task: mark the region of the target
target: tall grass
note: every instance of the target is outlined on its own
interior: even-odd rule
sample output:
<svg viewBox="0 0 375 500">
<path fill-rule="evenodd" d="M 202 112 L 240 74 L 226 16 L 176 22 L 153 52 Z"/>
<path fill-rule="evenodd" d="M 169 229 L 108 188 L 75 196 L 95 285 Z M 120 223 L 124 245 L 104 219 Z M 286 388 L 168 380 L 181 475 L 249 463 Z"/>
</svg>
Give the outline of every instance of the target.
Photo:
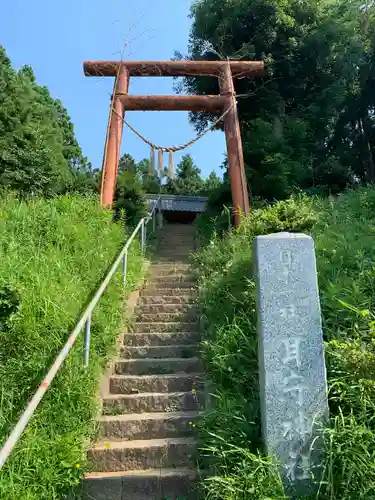
<svg viewBox="0 0 375 500">
<path fill-rule="evenodd" d="M 51 200 L 39 200 L 20 202 L 11 197 L 0 199 L 0 381 L 0 442 L 3 442 L 45 374 L 47 369 L 65 342 L 69 333 L 125 241 L 124 229 L 121 223 L 113 224 L 111 213 L 100 210 L 96 198 L 64 196 Z M 117 275 L 101 300 L 92 320 L 92 340 L 89 369 L 85 370 L 82 361 L 82 335 L 78 341 L 40 406 L 21 440 L 0 475 L 0 498 L 6 500 L 62 500 L 71 486 L 79 483 L 85 466 L 83 450 L 93 431 L 92 419 L 96 406 L 95 395 L 101 369 L 113 345 L 123 320 L 123 295 L 121 277 Z M 138 242 L 131 249 L 128 272 L 128 290 L 139 280 L 142 267 Z"/>
<path fill-rule="evenodd" d="M 375 324 L 373 314 L 375 303 L 375 189 L 362 189 L 355 192 L 350 192 L 332 201 L 298 197 L 255 212 L 252 217 L 245 220 L 239 229 L 220 237 L 215 234 L 215 227 L 211 225 L 211 232 L 201 239 L 206 242 L 194 259 L 199 277 L 204 336 L 204 358 L 206 369 L 213 384 L 215 396 L 201 428 L 203 467 L 211 466 L 216 473 L 204 485 L 207 498 L 218 500 L 279 500 L 285 497 L 279 475 L 271 461 L 261 453 L 260 426 L 255 297 L 251 245 L 256 235 L 280 231 L 303 231 L 311 234 L 315 238 L 329 385 L 330 424 L 325 433 L 326 455 L 323 478 L 316 498 L 323 500 L 373 500 L 375 496 Z M 207 221 L 200 226 L 208 231 Z"/>
</svg>

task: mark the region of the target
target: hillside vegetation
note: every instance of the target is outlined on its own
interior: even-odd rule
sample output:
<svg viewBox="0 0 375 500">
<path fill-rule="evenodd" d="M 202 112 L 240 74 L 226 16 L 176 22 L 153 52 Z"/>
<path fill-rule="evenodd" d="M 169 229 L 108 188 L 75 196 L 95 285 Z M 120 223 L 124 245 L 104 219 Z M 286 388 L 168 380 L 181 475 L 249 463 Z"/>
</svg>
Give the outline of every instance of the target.
<svg viewBox="0 0 375 500">
<path fill-rule="evenodd" d="M 355 184 L 363 182 L 375 182 L 375 122 L 374 118 L 375 44 L 375 3 L 370 0 L 194 0 L 191 10 L 192 25 L 186 54 L 176 54 L 176 59 L 207 60 L 264 60 L 266 73 L 263 78 L 235 78 L 247 179 L 253 197 L 271 201 L 285 199 L 297 188 L 320 194 L 338 193 Z M 217 94 L 220 90 L 215 78 L 186 77 L 177 89 L 190 94 Z M 193 112 L 190 117 L 197 130 L 202 130 L 217 118 L 208 112 Z M 230 191 L 225 162 L 223 163 L 226 188 L 221 199 L 230 204 Z"/>
<path fill-rule="evenodd" d="M 63 196 L 48 200 L 40 199 L 22 203 L 12 197 L 0 198 L 0 378 L 1 382 L 0 405 L 0 442 L 3 442 L 43 378 L 50 365 L 66 341 L 80 314 L 99 285 L 124 242 L 124 225 L 112 223 L 112 214 L 101 209 L 96 197 Z M 123 319 L 123 293 L 120 273 L 114 280 L 101 300 L 92 320 L 92 340 L 89 369 L 84 369 L 82 359 L 82 334 L 40 406 L 21 440 L 0 475 L 0 499 L 5 500 L 62 500 L 71 486 L 79 482 L 85 465 L 83 453 L 85 442 L 94 432 L 91 421 L 96 407 L 95 394 L 102 366 L 114 343 Z M 138 281 L 142 270 L 142 259 L 139 254 L 139 246 L 136 241 L 130 252 L 127 288 L 131 289 Z"/>
<path fill-rule="evenodd" d="M 257 350 L 255 287 L 253 276 L 252 242 L 257 235 L 281 231 L 297 231 L 310 233 L 315 238 L 324 329 L 329 387 L 330 425 L 325 431 L 326 457 L 323 480 L 318 496 L 318 500 L 373 500 L 375 493 L 375 320 L 375 280 L 375 190 L 362 188 L 329 201 L 300 197 L 280 202 L 271 207 L 255 211 L 252 217 L 245 219 L 240 228 L 222 236 L 206 233 L 216 225 L 202 216 L 200 222 L 203 246 L 195 257 L 200 283 L 200 296 L 204 333 L 204 359 L 207 372 L 214 385 L 213 409 L 207 415 L 201 429 L 203 462 L 213 465 L 217 476 L 206 480 L 207 498 L 221 500 L 280 500 L 284 495 L 276 469 L 261 452 Z"/>
</svg>

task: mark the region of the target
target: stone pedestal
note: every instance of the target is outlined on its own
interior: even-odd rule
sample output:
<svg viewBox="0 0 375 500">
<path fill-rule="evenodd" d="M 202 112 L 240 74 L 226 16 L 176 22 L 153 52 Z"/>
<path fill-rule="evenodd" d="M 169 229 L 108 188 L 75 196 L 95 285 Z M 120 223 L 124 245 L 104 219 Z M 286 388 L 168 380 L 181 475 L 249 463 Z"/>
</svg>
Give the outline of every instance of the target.
<svg viewBox="0 0 375 500">
<path fill-rule="evenodd" d="M 321 430 L 328 417 L 327 388 L 316 265 L 313 239 L 303 234 L 280 233 L 257 237 L 254 244 L 258 301 L 259 367 L 263 442 L 268 454 L 277 460 L 288 494 L 292 497 L 313 493 L 319 480 L 322 461 Z"/>
</svg>

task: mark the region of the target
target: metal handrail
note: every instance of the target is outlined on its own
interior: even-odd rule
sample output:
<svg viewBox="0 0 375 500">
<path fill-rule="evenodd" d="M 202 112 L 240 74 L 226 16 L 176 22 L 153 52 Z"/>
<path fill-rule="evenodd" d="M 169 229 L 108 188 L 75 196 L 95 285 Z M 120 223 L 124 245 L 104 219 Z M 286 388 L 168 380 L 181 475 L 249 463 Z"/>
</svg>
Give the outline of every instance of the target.
<svg viewBox="0 0 375 500">
<path fill-rule="evenodd" d="M 144 255 L 146 246 L 146 233 L 148 221 L 153 220 L 153 232 L 156 228 L 156 210 L 159 206 L 160 213 L 160 197 L 155 203 L 151 211 L 140 221 L 118 256 L 96 293 L 83 313 L 64 346 L 53 363 L 44 379 L 31 399 L 5 443 L 0 450 L 0 469 L 2 468 L 18 442 L 44 395 L 47 391 L 60 368 L 76 341 L 81 331 L 85 328 L 84 341 L 84 364 L 86 368 L 89 363 L 89 358 L 91 335 L 91 320 L 92 314 L 96 306 L 107 287 L 111 279 L 117 270 L 121 262 L 123 262 L 122 273 L 123 271 L 123 284 L 126 284 L 128 253 L 129 248 L 140 229 L 141 231 L 141 247 L 142 255 Z M 159 226 L 163 220 L 160 218 Z"/>
</svg>

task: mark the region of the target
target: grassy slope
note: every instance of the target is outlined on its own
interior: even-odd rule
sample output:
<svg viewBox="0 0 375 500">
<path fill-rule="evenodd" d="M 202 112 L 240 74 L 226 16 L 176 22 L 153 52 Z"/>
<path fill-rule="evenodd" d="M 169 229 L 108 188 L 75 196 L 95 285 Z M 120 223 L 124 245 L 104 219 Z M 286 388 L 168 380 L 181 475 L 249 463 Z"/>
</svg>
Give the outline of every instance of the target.
<svg viewBox="0 0 375 500">
<path fill-rule="evenodd" d="M 0 443 L 4 439 L 24 408 L 28 399 L 41 381 L 47 369 L 59 351 L 92 293 L 96 291 L 108 268 L 124 242 L 123 225 L 111 223 L 111 213 L 104 213 L 98 206 L 97 199 L 65 196 L 51 201 L 39 200 L 21 204 L 12 198 L 0 200 L 0 243 L 1 247 L 0 276 Z M 121 279 L 118 275 L 102 299 L 93 319 L 90 368 L 85 372 L 82 365 L 82 335 L 66 362 L 0 477 L 0 499 L 45 500 L 62 499 L 70 486 L 79 482 L 84 467 L 82 452 L 84 441 L 94 432 L 90 421 L 95 407 L 95 393 L 99 374 L 105 357 L 113 344 L 122 321 L 122 292 Z M 128 287 L 132 288 L 139 278 L 141 258 L 136 243 L 129 258 Z"/>
<path fill-rule="evenodd" d="M 283 202 L 263 211 L 258 211 L 242 224 L 241 228 L 221 239 L 213 235 L 195 258 L 200 277 L 202 312 L 204 316 L 205 343 L 204 354 L 207 371 L 216 387 L 216 396 L 212 410 L 207 416 L 201 430 L 205 461 L 216 465 L 217 476 L 206 482 L 207 498 L 231 500 L 281 500 L 283 493 L 277 472 L 267 458 L 261 455 L 257 362 L 255 291 L 252 275 L 251 243 L 256 235 L 285 230 L 309 232 L 314 236 L 316 246 L 330 394 L 331 424 L 325 435 L 327 449 L 324 479 L 318 496 L 319 500 L 374 500 L 375 493 L 375 327 L 372 321 L 375 302 L 375 190 L 362 190 L 342 196 L 334 202 L 304 199 Z"/>
</svg>

